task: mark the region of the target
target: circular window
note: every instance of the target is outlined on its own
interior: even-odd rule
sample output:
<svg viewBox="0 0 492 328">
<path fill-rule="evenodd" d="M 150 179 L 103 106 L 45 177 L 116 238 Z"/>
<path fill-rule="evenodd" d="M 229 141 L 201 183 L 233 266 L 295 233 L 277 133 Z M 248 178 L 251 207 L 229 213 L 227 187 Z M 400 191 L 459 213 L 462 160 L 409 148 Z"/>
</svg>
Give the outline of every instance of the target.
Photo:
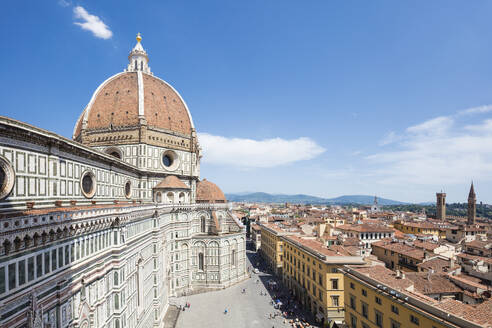
<svg viewBox="0 0 492 328">
<path fill-rule="evenodd" d="M 82 174 L 82 175 L 80 183 L 81 183 L 81 188 L 83 195 L 87 198 L 91 198 L 95 195 L 96 189 L 96 180 L 94 175 L 91 171 L 87 171 Z"/>
<path fill-rule="evenodd" d="M 164 166 L 169 167 L 172 165 L 173 161 L 172 157 L 168 154 L 165 154 L 163 157 L 163 162 Z"/>
<path fill-rule="evenodd" d="M 121 159 L 122 159 L 122 155 L 121 150 L 116 147 L 111 147 L 105 150 L 106 153 L 116 158 Z"/>
<path fill-rule="evenodd" d="M 4 157 L 0 155 L 0 199 L 3 199 L 9 195 L 13 188 L 15 179 L 15 173 L 9 161 Z"/>
<path fill-rule="evenodd" d="M 168 150 L 162 153 L 162 164 L 167 170 L 171 171 L 175 170 L 178 166 L 179 158 L 177 154 L 174 151 Z"/>
<path fill-rule="evenodd" d="M 130 198 L 131 196 L 131 182 L 129 181 L 127 181 L 125 185 L 125 194 L 126 198 Z"/>
</svg>

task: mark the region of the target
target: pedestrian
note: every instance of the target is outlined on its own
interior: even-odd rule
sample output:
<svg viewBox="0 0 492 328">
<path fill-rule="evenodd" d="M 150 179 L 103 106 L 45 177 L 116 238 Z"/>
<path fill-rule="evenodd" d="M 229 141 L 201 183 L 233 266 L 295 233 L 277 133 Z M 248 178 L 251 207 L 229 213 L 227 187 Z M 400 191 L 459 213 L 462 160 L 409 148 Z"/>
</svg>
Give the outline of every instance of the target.
<svg viewBox="0 0 492 328">
<path fill-rule="evenodd" d="M 227 307 L 224 311 L 224 313 L 226 316 L 228 312 Z"/>
</svg>

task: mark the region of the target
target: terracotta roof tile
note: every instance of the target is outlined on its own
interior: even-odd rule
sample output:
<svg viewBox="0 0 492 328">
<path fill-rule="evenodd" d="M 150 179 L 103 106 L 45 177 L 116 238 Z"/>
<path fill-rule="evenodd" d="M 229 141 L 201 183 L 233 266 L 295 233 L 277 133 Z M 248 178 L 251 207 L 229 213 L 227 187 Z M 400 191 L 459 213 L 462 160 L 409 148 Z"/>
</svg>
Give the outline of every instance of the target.
<svg viewBox="0 0 492 328">
<path fill-rule="evenodd" d="M 189 189 L 189 187 L 183 182 L 173 175 L 170 175 L 165 178 L 158 184 L 153 188 L 162 189 Z"/>
<path fill-rule="evenodd" d="M 219 187 L 215 184 L 205 179 L 197 183 L 197 193 L 196 198 L 197 202 L 212 202 L 210 203 L 220 202 L 224 203 L 227 202 L 224 194 Z"/>
<path fill-rule="evenodd" d="M 432 294 L 449 293 L 458 293 L 462 291 L 462 289 L 458 287 L 449 280 L 446 275 L 440 274 L 419 273 L 413 272 L 408 272 L 404 274 L 406 278 L 414 282 L 415 291 L 416 290 L 426 295 Z"/>
</svg>

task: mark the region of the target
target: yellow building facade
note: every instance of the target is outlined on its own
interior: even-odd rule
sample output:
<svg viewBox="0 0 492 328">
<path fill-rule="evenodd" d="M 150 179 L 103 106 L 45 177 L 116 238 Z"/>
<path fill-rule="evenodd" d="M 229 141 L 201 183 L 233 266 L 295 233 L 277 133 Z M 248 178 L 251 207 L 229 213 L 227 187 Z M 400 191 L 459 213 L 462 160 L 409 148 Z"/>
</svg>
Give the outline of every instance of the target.
<svg viewBox="0 0 492 328">
<path fill-rule="evenodd" d="M 394 228 L 406 234 L 423 235 L 432 235 L 442 239 L 446 237 L 446 231 L 443 229 L 433 225 L 433 224 L 426 222 L 412 222 L 396 221 L 393 225 Z"/>
<path fill-rule="evenodd" d="M 322 323 L 327 324 L 331 321 L 341 323 L 344 319 L 344 289 L 343 275 L 337 270 L 342 266 L 349 263 L 358 264 L 364 263 L 362 257 L 347 255 L 322 246 L 323 244 L 313 239 L 306 239 L 295 236 L 284 236 L 284 256 L 282 281 L 292 292 L 295 298 Z"/>
<path fill-rule="evenodd" d="M 344 251 L 343 247 L 334 245 L 328 248 L 313 238 L 303 238 L 270 224 L 260 224 L 261 230 L 261 253 L 268 265 L 275 270 L 285 286 L 291 291 L 293 295 L 305 309 L 312 313 L 320 322 L 327 324 L 332 321 L 339 323 L 344 321 L 344 275 L 337 270 L 344 265 L 351 264 L 364 264 L 362 256 L 353 256 Z"/>
<path fill-rule="evenodd" d="M 417 328 L 482 327 L 478 322 L 473 322 L 475 317 L 477 320 L 484 320 L 480 314 L 482 310 L 454 300 L 447 300 L 439 302 L 420 294 L 413 292 L 413 283 L 407 279 L 396 277 L 394 272 L 381 266 L 375 266 L 371 268 L 351 267 L 346 266 L 340 270 L 344 275 L 345 304 L 345 321 L 348 328 L 379 328 L 383 327 L 394 328 Z M 477 311 L 477 316 L 460 315 L 453 308 L 464 308 L 463 313 Z"/>
<path fill-rule="evenodd" d="M 281 237 L 286 233 L 274 225 L 265 223 L 266 224 L 258 224 L 261 228 L 261 245 L 260 250 L 261 254 L 272 271 L 276 274 L 280 276 L 282 275 L 283 262 L 284 256 L 284 243 Z"/>
</svg>

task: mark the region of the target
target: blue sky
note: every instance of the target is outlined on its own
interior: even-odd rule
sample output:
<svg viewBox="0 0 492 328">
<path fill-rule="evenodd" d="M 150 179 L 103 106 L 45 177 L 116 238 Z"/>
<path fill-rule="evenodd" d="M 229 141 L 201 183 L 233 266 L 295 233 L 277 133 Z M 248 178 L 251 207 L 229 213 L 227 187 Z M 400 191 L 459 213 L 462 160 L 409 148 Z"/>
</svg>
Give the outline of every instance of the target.
<svg viewBox="0 0 492 328">
<path fill-rule="evenodd" d="M 263 1 L 146 1 L 138 5 L 133 1 L 75 1 L 69 0 L 35 1 L 6 1 L 0 14 L 2 48 L 0 59 L 1 114 L 71 137 L 73 125 L 98 85 L 108 77 L 124 69 L 137 32 L 141 32 L 154 74 L 171 83 L 181 94 L 189 106 L 205 152 L 201 167 L 202 176 L 217 183 L 225 192 L 260 191 L 276 193 L 302 193 L 330 197 L 346 194 L 367 194 L 407 201 L 431 201 L 435 192 L 444 189 L 450 201 L 466 201 L 470 180 L 474 180 L 479 201 L 492 203 L 492 110 L 492 28 L 490 24 L 491 1 Z"/>
</svg>

